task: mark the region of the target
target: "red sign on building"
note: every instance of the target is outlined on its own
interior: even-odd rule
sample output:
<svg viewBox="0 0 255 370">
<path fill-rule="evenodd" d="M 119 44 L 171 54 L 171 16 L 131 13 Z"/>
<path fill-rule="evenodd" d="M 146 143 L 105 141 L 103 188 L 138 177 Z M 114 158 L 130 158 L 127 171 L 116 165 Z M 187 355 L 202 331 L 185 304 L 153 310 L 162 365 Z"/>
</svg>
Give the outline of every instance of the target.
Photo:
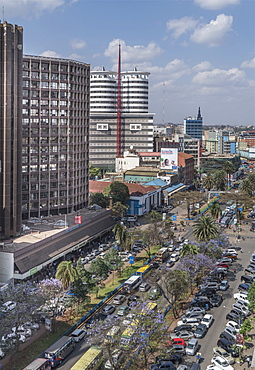
<svg viewBox="0 0 255 370">
<path fill-rule="evenodd" d="M 78 216 L 74 216 L 74 223 L 77 224 L 81 224 L 82 222 L 82 216 L 80 215 Z"/>
</svg>

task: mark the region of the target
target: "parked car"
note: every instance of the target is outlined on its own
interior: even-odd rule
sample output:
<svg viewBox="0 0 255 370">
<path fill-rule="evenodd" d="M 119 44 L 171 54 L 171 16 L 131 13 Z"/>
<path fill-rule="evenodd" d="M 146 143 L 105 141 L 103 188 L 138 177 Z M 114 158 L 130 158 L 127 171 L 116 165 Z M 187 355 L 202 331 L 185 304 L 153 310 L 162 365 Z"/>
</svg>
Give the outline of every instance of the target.
<svg viewBox="0 0 255 370">
<path fill-rule="evenodd" d="M 194 330 L 194 326 L 191 324 L 182 324 L 184 325 L 177 326 L 174 328 L 174 332 L 177 333 L 183 331 L 192 331 Z"/>
<path fill-rule="evenodd" d="M 169 267 L 173 267 L 175 263 L 173 262 L 175 261 L 170 260 L 166 262 L 166 267 L 171 268 Z"/>
<path fill-rule="evenodd" d="M 223 298 L 221 294 L 216 294 L 211 298 L 211 302 L 214 307 L 219 307 L 221 304 L 223 300 Z"/>
<path fill-rule="evenodd" d="M 187 355 L 191 355 L 192 356 L 196 354 L 198 350 L 198 340 L 195 338 L 191 338 L 188 343 L 186 347 L 186 353 Z"/>
<path fill-rule="evenodd" d="M 224 280 L 220 283 L 219 288 L 219 289 L 225 291 L 229 288 L 229 284 L 227 280 Z"/>
<path fill-rule="evenodd" d="M 212 364 L 213 364 L 219 368 L 219 369 L 224 370 L 222 369 L 227 370 L 234 370 L 234 369 L 223 357 L 219 356 L 215 357 L 211 360 Z"/>
<path fill-rule="evenodd" d="M 239 312 L 240 310 L 240 314 L 242 314 L 246 316 L 250 315 L 250 313 L 249 309 L 245 306 L 237 302 L 233 304 L 232 307 L 233 309 L 238 311 Z"/>
<path fill-rule="evenodd" d="M 174 364 L 170 361 L 161 361 L 161 362 L 151 365 L 151 370 L 167 370 L 167 369 L 171 370 L 175 370 Z"/>
<path fill-rule="evenodd" d="M 193 313 L 198 313 L 202 315 L 206 314 L 205 313 L 205 309 L 204 309 L 200 307 L 194 307 L 196 306 L 192 307 L 190 307 L 187 311 L 186 309 L 186 313 L 185 316 L 190 313 L 192 312 Z"/>
<path fill-rule="evenodd" d="M 150 288 L 151 287 L 149 283 L 144 282 L 142 283 L 141 283 L 139 287 L 139 291 L 144 292 L 148 291 Z"/>
<path fill-rule="evenodd" d="M 183 330 L 177 333 L 173 334 L 170 335 L 173 340 L 178 339 L 187 340 L 193 337 L 194 335 L 195 334 L 191 331 L 185 331 Z M 174 343 L 177 344 L 183 344 L 181 343 Z"/>
<path fill-rule="evenodd" d="M 170 336 L 171 340 L 171 345 L 181 345 L 185 347 L 186 347 L 186 344 L 184 339 L 179 337 L 179 336 L 177 337 L 173 335 L 175 334 L 171 334 Z"/>
<path fill-rule="evenodd" d="M 78 329 L 74 330 L 71 334 L 72 339 L 73 338 L 75 342 L 78 342 L 85 337 L 86 333 L 87 333 L 86 330 L 82 329 Z"/>
<path fill-rule="evenodd" d="M 230 327 L 234 329 L 236 333 L 240 333 L 239 332 L 241 328 L 241 325 L 240 325 L 237 323 L 233 321 L 228 321 L 226 325 L 226 327 Z"/>
<path fill-rule="evenodd" d="M 120 363 L 123 357 L 123 352 L 119 349 L 115 349 L 112 353 L 112 359 L 115 366 L 115 368 L 117 364 Z M 105 364 L 105 369 L 112 369 L 114 368 L 111 363 L 110 360 L 107 360 Z"/>
<path fill-rule="evenodd" d="M 244 319 L 237 314 L 230 311 L 226 316 L 226 319 L 230 321 L 233 321 L 240 325 L 244 322 Z"/>
<path fill-rule="evenodd" d="M 125 301 L 126 297 L 127 296 L 119 294 L 117 295 L 113 298 L 113 299 L 111 303 L 116 305 L 120 305 L 121 304 Z"/>
<path fill-rule="evenodd" d="M 191 324 L 195 327 L 196 326 L 200 323 L 201 319 L 197 318 L 186 318 L 188 319 L 183 319 L 186 321 L 181 320 L 177 322 L 177 326 L 179 326 L 185 324 Z"/>
<path fill-rule="evenodd" d="M 127 305 L 129 306 L 133 306 L 137 304 L 140 300 L 141 298 L 137 295 L 131 295 L 133 296 L 129 296 L 127 300 Z"/>
<path fill-rule="evenodd" d="M 191 311 L 187 312 L 184 316 L 183 314 L 182 319 L 183 321 L 189 318 L 199 318 L 201 321 L 202 319 L 203 314 L 200 312 L 194 312 Z"/>
<path fill-rule="evenodd" d="M 203 289 L 199 291 L 195 294 L 195 298 L 201 296 L 205 296 L 209 298 L 210 298 L 215 294 L 216 294 L 217 291 L 214 289 L 206 288 L 204 289 Z"/>
<path fill-rule="evenodd" d="M 113 314 L 116 308 L 114 307 L 116 306 L 111 305 L 107 305 L 103 307 L 101 311 L 101 314 L 104 315 L 108 315 Z"/>
<path fill-rule="evenodd" d="M 203 338 L 207 332 L 208 329 L 206 325 L 205 324 L 201 324 L 201 322 L 197 327 L 194 333 L 194 337 L 199 338 Z"/>
<path fill-rule="evenodd" d="M 157 300 L 161 294 L 161 292 L 158 287 L 152 287 L 149 294 L 149 299 L 152 300 Z"/>
<path fill-rule="evenodd" d="M 221 334 L 220 332 L 220 338 L 222 338 L 226 339 L 233 344 L 237 343 L 236 342 L 236 336 L 234 336 L 228 332 L 224 330 Z"/>
<path fill-rule="evenodd" d="M 3 302 L 1 309 L 2 312 L 12 311 L 14 308 L 15 310 L 16 304 L 17 303 L 12 301 L 8 301 L 4 303 Z"/>
<path fill-rule="evenodd" d="M 241 281 L 247 284 L 247 283 L 251 284 L 255 279 L 255 276 L 253 275 L 242 275 L 241 277 Z"/>
<path fill-rule="evenodd" d="M 248 290 L 251 284 L 249 283 L 241 283 L 240 285 L 239 283 L 238 290 L 241 291 L 247 291 L 248 293 Z"/>
<path fill-rule="evenodd" d="M 212 325 L 214 318 L 213 320 L 213 315 L 209 314 L 205 314 L 201 322 L 201 324 L 203 324 L 207 326 L 207 328 L 210 328 L 211 324 Z"/>
<path fill-rule="evenodd" d="M 123 316 L 127 314 L 129 312 L 130 308 L 127 306 L 121 306 L 117 312 L 118 317 L 119 316 Z"/>
<path fill-rule="evenodd" d="M 213 353 L 215 357 L 220 356 L 226 360 L 229 364 L 234 364 L 235 362 L 234 358 L 224 349 L 220 347 L 214 347 L 213 349 Z"/>
<path fill-rule="evenodd" d="M 246 291 L 240 291 L 234 294 L 234 299 L 238 300 L 239 299 L 243 299 L 241 300 L 248 302 L 249 304 L 248 298 L 247 300 L 247 296 L 248 292 Z"/>
</svg>

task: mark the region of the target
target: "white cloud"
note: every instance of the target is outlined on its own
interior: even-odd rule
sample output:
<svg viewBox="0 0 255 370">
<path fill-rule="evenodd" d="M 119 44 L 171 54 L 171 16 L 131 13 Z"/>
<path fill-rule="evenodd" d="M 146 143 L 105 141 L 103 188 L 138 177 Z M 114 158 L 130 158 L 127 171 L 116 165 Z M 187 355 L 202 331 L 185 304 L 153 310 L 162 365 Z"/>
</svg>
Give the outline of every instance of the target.
<svg viewBox="0 0 255 370">
<path fill-rule="evenodd" d="M 195 4 L 199 5 L 202 8 L 210 10 L 217 10 L 222 9 L 230 5 L 236 5 L 240 4 L 240 0 L 194 0 Z"/>
<path fill-rule="evenodd" d="M 1 2 L 1 6 L 3 6 L 5 10 L 5 14 L 8 15 L 8 18 L 15 17 L 15 16 L 24 17 L 30 17 L 35 14 L 36 15 L 37 15 L 44 11 L 53 11 L 57 8 L 67 3 L 66 0 L 2 0 Z"/>
<path fill-rule="evenodd" d="M 84 40 L 78 39 L 72 39 L 74 40 L 70 40 L 70 44 L 73 49 L 82 49 L 86 46 L 86 42 Z"/>
<path fill-rule="evenodd" d="M 78 61 L 82 61 L 84 60 L 84 56 L 78 55 L 80 54 L 73 53 L 71 54 L 70 54 L 68 58 L 74 60 Z"/>
<path fill-rule="evenodd" d="M 208 61 L 205 61 L 201 62 L 193 67 L 193 70 L 197 72 L 205 71 L 213 69 L 212 68 L 212 64 Z"/>
<path fill-rule="evenodd" d="M 231 31 L 231 27 L 233 22 L 233 18 L 232 16 L 228 16 L 224 14 L 221 14 L 216 17 L 216 20 L 211 20 L 210 24 L 203 25 L 197 28 L 191 36 L 191 39 L 193 42 L 201 44 L 202 43 L 208 44 L 210 46 L 216 46 L 222 44 L 224 40 L 227 33 Z"/>
<path fill-rule="evenodd" d="M 242 61 L 241 68 L 253 68 L 251 69 L 255 68 L 255 58 L 252 58 L 254 59 L 244 61 L 243 63 Z"/>
<path fill-rule="evenodd" d="M 121 58 L 123 63 L 134 63 L 148 61 L 162 53 L 161 48 L 154 42 L 150 42 L 147 46 L 139 45 L 129 46 L 125 44 L 125 41 L 116 39 L 111 41 L 108 46 L 104 53 L 105 57 L 110 57 L 113 62 L 116 62 L 118 59 L 118 48 L 119 42 L 121 45 Z"/>
<path fill-rule="evenodd" d="M 198 74 L 193 77 L 192 82 L 194 83 L 207 86 L 221 86 L 225 87 L 226 85 L 239 84 L 239 83 L 244 81 L 245 77 L 245 73 L 237 68 L 232 68 L 228 70 L 214 69 L 211 71 L 207 71 L 196 73 Z"/>
<path fill-rule="evenodd" d="M 54 51 L 48 50 L 45 51 L 39 55 L 42 56 L 56 58 L 62 57 L 61 56 L 61 55 Z"/>
<path fill-rule="evenodd" d="M 182 17 L 184 18 L 177 19 L 173 19 L 168 21 L 167 24 L 167 29 L 168 31 L 172 31 L 172 37 L 176 39 L 180 37 L 183 34 L 190 30 L 193 30 L 199 21 L 195 20 L 191 17 Z"/>
</svg>

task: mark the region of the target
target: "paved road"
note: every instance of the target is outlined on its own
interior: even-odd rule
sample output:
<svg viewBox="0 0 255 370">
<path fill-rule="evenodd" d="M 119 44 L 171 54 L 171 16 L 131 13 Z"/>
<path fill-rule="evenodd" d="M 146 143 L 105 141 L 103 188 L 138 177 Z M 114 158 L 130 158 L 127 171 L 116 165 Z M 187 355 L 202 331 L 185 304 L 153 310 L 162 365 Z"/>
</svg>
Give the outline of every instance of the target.
<svg viewBox="0 0 255 370">
<path fill-rule="evenodd" d="M 226 314 L 230 311 L 231 307 L 234 302 L 233 294 L 239 290 L 237 288 L 240 283 L 240 278 L 249 262 L 251 255 L 254 251 L 255 246 L 254 242 L 254 238 L 247 238 L 240 243 L 243 250 L 243 254 L 239 252 L 238 259 L 231 267 L 227 277 L 230 283 L 230 287 L 227 291 L 223 293 L 224 299 L 222 305 L 211 310 L 215 320 L 204 339 L 200 340 L 201 346 L 200 352 L 201 352 L 203 360 L 201 364 L 201 369 L 205 370 L 211 361 L 213 351 L 212 350 L 216 344 L 220 334 L 224 329 L 227 322 L 225 318 Z M 235 267 L 236 269 L 236 273 L 232 272 Z"/>
</svg>

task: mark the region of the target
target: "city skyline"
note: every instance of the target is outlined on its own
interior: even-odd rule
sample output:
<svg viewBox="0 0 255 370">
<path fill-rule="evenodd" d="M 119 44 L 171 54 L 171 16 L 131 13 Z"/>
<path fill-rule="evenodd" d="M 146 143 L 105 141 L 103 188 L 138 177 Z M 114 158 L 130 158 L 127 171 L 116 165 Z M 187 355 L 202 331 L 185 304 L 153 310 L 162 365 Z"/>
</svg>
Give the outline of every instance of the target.
<svg viewBox="0 0 255 370">
<path fill-rule="evenodd" d="M 24 27 L 24 54 L 49 56 L 72 59 L 91 64 L 91 70 L 96 70 L 105 66 L 106 70 L 117 71 L 118 44 L 122 44 L 122 71 L 133 70 L 134 66 L 140 71 L 150 72 L 149 112 L 155 112 L 154 124 L 171 122 L 181 124 L 186 117 L 194 117 L 200 105 L 205 125 L 219 124 L 242 125 L 253 125 L 255 116 L 255 67 L 254 46 L 255 42 L 254 15 L 255 6 L 253 0 L 213 0 L 127 1 L 39 0 L 26 1 L 16 0 L 3 0 L 4 12 L 1 19 Z"/>
</svg>

